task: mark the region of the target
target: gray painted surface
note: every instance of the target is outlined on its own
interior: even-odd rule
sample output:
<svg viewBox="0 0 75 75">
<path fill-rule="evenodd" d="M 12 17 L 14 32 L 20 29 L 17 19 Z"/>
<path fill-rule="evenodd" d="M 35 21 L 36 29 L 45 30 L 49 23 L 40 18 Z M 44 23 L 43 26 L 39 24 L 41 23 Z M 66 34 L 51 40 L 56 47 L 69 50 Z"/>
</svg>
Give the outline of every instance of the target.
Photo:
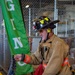
<svg viewBox="0 0 75 75">
<path fill-rule="evenodd" d="M 32 52 L 35 52 L 37 49 L 39 42 L 41 38 L 33 38 L 32 45 Z"/>
</svg>

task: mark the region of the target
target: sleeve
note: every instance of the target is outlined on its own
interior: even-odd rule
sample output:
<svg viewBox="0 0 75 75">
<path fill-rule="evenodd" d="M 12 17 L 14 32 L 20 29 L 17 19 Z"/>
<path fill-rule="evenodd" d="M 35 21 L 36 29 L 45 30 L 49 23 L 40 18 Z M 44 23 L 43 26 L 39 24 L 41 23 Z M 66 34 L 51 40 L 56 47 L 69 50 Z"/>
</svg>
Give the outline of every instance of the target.
<svg viewBox="0 0 75 75">
<path fill-rule="evenodd" d="M 42 58 L 40 48 L 41 50 L 40 46 L 39 46 L 36 51 L 36 52 L 31 55 L 30 57 L 31 59 L 30 64 L 37 65 L 41 63 L 42 62 Z"/>
<path fill-rule="evenodd" d="M 51 56 L 47 65 L 44 71 L 43 75 L 56 75 L 61 69 L 62 64 L 64 59 L 64 54 L 63 45 L 62 44 L 58 42 L 59 43 L 56 43 L 55 47 L 54 45 L 52 56 Z"/>
</svg>

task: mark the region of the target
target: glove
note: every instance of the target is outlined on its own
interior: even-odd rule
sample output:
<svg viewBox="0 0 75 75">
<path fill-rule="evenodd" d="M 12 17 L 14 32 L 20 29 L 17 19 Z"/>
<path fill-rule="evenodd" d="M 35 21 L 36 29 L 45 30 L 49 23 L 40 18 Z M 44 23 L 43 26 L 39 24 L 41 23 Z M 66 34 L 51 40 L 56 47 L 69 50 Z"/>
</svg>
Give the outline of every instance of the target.
<svg viewBox="0 0 75 75">
<path fill-rule="evenodd" d="M 21 57 L 21 61 L 24 61 L 25 58 L 25 54 L 22 54 Z"/>
</svg>

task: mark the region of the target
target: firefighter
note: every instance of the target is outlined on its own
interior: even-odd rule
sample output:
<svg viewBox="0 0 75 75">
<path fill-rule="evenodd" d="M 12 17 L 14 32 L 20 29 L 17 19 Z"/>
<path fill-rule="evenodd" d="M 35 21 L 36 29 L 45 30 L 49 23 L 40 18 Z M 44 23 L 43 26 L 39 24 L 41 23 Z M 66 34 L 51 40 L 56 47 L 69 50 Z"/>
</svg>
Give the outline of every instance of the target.
<svg viewBox="0 0 75 75">
<path fill-rule="evenodd" d="M 44 71 L 43 71 L 42 75 L 72 75 L 72 74 L 69 67 L 68 58 L 69 47 L 64 40 L 58 37 L 53 33 L 53 29 L 57 27 L 53 24 L 60 22 L 59 21 L 59 20 L 52 21 L 46 16 L 41 16 L 37 21 L 33 22 L 33 27 L 35 31 L 38 31 L 40 36 L 41 36 L 41 40 L 37 49 L 35 53 L 34 51 L 34 53 L 30 55 L 24 54 L 18 54 L 14 56 L 15 60 L 18 61 L 22 61 L 26 63 L 31 64 L 37 65 L 42 63 Z"/>
</svg>

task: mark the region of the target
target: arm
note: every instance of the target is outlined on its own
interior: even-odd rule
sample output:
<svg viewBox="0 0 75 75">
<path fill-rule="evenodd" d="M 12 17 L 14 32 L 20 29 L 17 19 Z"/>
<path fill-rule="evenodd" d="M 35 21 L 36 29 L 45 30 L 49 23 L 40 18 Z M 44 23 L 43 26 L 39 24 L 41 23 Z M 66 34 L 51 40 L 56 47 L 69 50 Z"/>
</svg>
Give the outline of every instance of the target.
<svg viewBox="0 0 75 75">
<path fill-rule="evenodd" d="M 31 60 L 29 64 L 37 65 L 41 63 L 42 59 L 41 52 L 41 45 L 39 43 L 39 46 L 36 51 L 36 52 L 30 55 Z"/>
<path fill-rule="evenodd" d="M 41 63 L 42 59 L 40 58 L 42 58 L 40 48 L 41 50 L 40 46 L 39 46 L 36 52 L 30 55 L 24 54 L 26 55 L 22 54 L 18 54 L 14 56 L 15 60 L 17 61 L 21 61 L 21 60 L 25 62 L 25 63 L 32 64 L 36 64 L 36 65 Z"/>
</svg>

